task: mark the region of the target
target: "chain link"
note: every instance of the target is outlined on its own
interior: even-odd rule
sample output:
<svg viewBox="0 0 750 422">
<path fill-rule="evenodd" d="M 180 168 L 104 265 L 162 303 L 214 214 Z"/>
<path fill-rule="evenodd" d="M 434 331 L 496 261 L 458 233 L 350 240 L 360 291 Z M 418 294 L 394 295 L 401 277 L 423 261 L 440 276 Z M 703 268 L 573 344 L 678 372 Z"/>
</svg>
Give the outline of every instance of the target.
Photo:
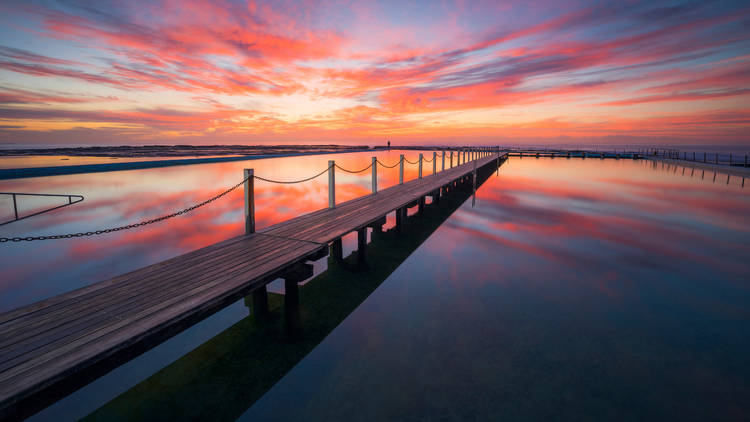
<svg viewBox="0 0 750 422">
<path fill-rule="evenodd" d="M 401 160 L 397 161 L 394 165 L 390 166 L 386 165 L 378 160 L 377 159 L 377 163 L 381 165 L 382 167 L 387 168 L 394 168 L 400 164 Z"/>
<path fill-rule="evenodd" d="M 408 159 L 404 158 L 404 161 L 410 164 L 418 164 L 418 160 L 413 162 L 409 161 Z"/>
<path fill-rule="evenodd" d="M 269 179 L 258 176 L 254 176 L 254 178 L 260 180 L 271 183 L 282 184 L 293 184 L 305 182 L 316 178 L 320 176 L 330 170 L 331 166 L 330 166 L 325 169 L 319 173 L 313 176 L 304 179 L 293 181 L 281 181 Z"/>
<path fill-rule="evenodd" d="M 343 171 L 347 173 L 355 174 L 363 172 L 371 168 L 373 164 L 372 162 L 371 164 L 366 167 L 362 169 L 357 171 L 353 171 L 346 169 L 342 167 L 337 164 L 335 164 L 336 167 Z"/>
</svg>

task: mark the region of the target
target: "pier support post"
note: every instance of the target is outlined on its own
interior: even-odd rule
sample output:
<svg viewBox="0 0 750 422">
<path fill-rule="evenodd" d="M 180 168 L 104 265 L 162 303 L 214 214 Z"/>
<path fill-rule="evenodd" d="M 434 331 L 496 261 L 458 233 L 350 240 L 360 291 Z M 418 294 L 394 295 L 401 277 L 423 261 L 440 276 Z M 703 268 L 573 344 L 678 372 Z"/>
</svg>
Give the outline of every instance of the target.
<svg viewBox="0 0 750 422">
<path fill-rule="evenodd" d="M 405 208 L 399 208 L 395 210 L 396 216 L 396 228 L 399 233 L 403 230 L 403 226 L 405 217 Z"/>
<path fill-rule="evenodd" d="M 331 258 L 334 263 L 341 263 L 343 260 L 343 250 L 342 239 L 339 237 L 332 242 L 330 248 L 330 254 Z"/>
<path fill-rule="evenodd" d="M 376 194 L 377 192 L 377 159 L 376 157 L 372 157 L 372 162 L 371 166 L 372 170 L 371 169 L 372 175 L 372 194 Z"/>
<path fill-rule="evenodd" d="M 335 208 L 335 163 L 332 159 L 329 162 L 329 181 L 328 179 L 329 187 L 329 208 Z"/>
<path fill-rule="evenodd" d="M 367 232 L 367 227 L 364 227 L 357 230 L 358 240 L 357 259 L 358 267 L 361 269 L 367 267 L 366 258 Z"/>
<path fill-rule="evenodd" d="M 250 234 L 255 232 L 255 218 L 254 195 L 254 169 L 244 169 L 244 193 L 245 201 L 244 199 L 245 207 L 245 233 Z"/>
<path fill-rule="evenodd" d="M 421 179 L 422 177 L 423 159 L 423 154 L 421 153 L 419 154 L 418 167 L 418 178 Z"/>
<path fill-rule="evenodd" d="M 399 166 L 399 184 L 403 184 L 404 180 L 404 154 L 400 155 Z"/>
<path fill-rule="evenodd" d="M 298 283 L 305 280 L 313 275 L 313 266 L 310 264 L 300 264 L 288 270 L 283 276 L 285 284 L 284 306 L 285 310 L 285 325 L 287 333 L 290 337 L 297 337 L 301 332 L 301 324 L 299 308 L 299 290 Z"/>
<path fill-rule="evenodd" d="M 252 292 L 252 311 L 256 321 L 261 321 L 267 319 L 269 314 L 268 301 L 267 289 L 266 284 L 257 289 Z"/>
<path fill-rule="evenodd" d="M 425 205 L 426 201 L 425 196 L 421 196 L 419 199 L 418 206 L 418 216 L 423 218 L 424 214 Z"/>
</svg>

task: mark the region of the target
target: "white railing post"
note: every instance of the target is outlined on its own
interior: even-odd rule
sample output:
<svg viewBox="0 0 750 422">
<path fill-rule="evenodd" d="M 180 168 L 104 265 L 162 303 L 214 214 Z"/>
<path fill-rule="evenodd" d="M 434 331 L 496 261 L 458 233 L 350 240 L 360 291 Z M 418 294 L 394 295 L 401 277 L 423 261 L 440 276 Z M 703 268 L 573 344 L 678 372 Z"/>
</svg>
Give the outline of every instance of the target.
<svg viewBox="0 0 750 422">
<path fill-rule="evenodd" d="M 254 169 L 244 169 L 244 194 L 245 224 L 245 233 L 250 234 L 255 232 L 255 218 L 254 195 Z"/>
<path fill-rule="evenodd" d="M 329 162 L 329 208 L 335 208 L 335 163 L 332 159 Z"/>
<path fill-rule="evenodd" d="M 437 152 L 433 151 L 433 157 L 432 161 L 433 165 L 433 174 L 437 173 L 436 172 L 437 165 L 436 158 L 436 153 Z"/>
<path fill-rule="evenodd" d="M 404 154 L 400 155 L 399 168 L 399 184 L 403 184 L 404 180 Z"/>
<path fill-rule="evenodd" d="M 423 158 L 423 154 L 421 153 L 419 154 L 418 173 L 418 178 L 421 179 L 422 177 Z"/>
<path fill-rule="evenodd" d="M 375 194 L 377 193 L 377 159 L 376 157 L 372 157 L 372 193 Z"/>
</svg>

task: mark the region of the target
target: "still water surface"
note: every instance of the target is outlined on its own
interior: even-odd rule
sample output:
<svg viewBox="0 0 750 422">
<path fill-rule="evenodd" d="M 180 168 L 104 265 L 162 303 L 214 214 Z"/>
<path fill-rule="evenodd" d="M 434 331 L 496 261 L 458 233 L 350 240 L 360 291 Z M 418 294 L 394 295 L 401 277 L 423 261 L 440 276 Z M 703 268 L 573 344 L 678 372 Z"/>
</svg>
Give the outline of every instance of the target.
<svg viewBox="0 0 750 422">
<path fill-rule="evenodd" d="M 512 158 L 478 190 L 475 205 L 470 199 L 386 279 L 370 297 L 240 419 L 246 420 L 511 419 L 531 418 L 580 419 L 747 419 L 750 371 L 750 262 L 750 192 L 739 179 L 680 167 L 666 167 L 646 161 Z M 10 181 L 0 184 L 0 190 L 84 194 L 85 203 L 3 227 L 0 235 L 44 234 L 95 229 L 158 216 L 200 201 L 239 181 L 244 167 L 254 167 L 258 175 L 287 181 L 317 173 L 332 159 L 351 170 L 368 166 L 371 153 L 300 157 Z M 239 234 L 242 230 L 242 190 L 237 190 L 222 200 L 184 216 L 143 229 L 91 238 L 3 246 L 0 309 L 5 310 L 97 281 Z M 36 416 L 37 420 L 81 417 L 248 314 L 247 308 L 237 303 L 104 377 Z M 258 224 L 262 227 L 327 205 L 327 181 L 323 177 L 307 184 L 287 186 L 256 183 Z M 341 201 L 369 192 L 369 170 L 359 177 L 337 173 L 337 199 Z M 380 170 L 380 187 L 397 184 L 397 170 Z M 389 164 L 397 162 L 399 152 L 382 152 L 378 158 Z M 407 166 L 407 180 L 416 177 L 416 166 Z"/>
<path fill-rule="evenodd" d="M 501 168 L 500 175 L 479 188 L 475 207 L 467 202 L 384 282 L 358 309 L 240 419 L 248 420 L 746 420 L 750 414 L 750 277 L 750 195 L 733 181 L 716 184 L 687 169 L 662 168 L 647 162 L 515 159 Z"/>
</svg>

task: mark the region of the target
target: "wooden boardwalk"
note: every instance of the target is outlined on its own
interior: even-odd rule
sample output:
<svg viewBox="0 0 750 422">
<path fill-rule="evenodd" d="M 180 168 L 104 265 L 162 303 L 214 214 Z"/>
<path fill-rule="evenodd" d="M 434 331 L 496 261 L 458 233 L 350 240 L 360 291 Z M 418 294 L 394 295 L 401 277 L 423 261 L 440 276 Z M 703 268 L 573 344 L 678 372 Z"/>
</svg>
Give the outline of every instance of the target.
<svg viewBox="0 0 750 422">
<path fill-rule="evenodd" d="M 425 196 L 436 195 L 443 188 L 471 175 L 476 166 L 473 161 L 340 204 L 283 222 L 254 233 L 237 237 L 104 281 L 14 310 L 0 315 L 0 417 L 22 417 L 33 412 L 30 407 L 42 407 L 136 355 L 152 347 L 209 315 L 260 288 L 265 292 L 265 285 L 280 277 L 285 278 L 295 267 L 327 255 L 329 243 L 339 241 L 342 236 L 382 222 L 386 214 L 423 201 Z M 506 157 L 492 153 L 475 160 L 477 169 L 497 164 Z"/>
</svg>

